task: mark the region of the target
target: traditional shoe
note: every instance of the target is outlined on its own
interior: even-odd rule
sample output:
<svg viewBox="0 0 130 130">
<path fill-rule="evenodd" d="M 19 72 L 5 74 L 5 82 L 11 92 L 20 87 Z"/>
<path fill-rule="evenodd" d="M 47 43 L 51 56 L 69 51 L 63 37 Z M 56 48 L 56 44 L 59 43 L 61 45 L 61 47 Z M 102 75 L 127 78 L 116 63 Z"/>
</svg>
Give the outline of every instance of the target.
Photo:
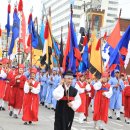
<svg viewBox="0 0 130 130">
<path fill-rule="evenodd" d="M 117 119 L 117 120 L 121 120 L 119 116 Z"/>
<path fill-rule="evenodd" d="M 13 118 L 17 119 L 19 117 L 15 114 L 14 113 Z"/>
<path fill-rule="evenodd" d="M 24 125 L 28 125 L 28 123 L 26 122 L 24 122 Z"/>
<path fill-rule="evenodd" d="M 112 119 L 112 116 L 109 116 L 109 119 Z"/>
<path fill-rule="evenodd" d="M 83 121 L 87 121 L 87 118 L 86 118 L 84 119 L 83 120 Z"/>
<path fill-rule="evenodd" d="M 10 111 L 9 114 L 9 116 L 12 116 L 13 115 L 13 111 Z"/>
<path fill-rule="evenodd" d="M 2 111 L 5 111 L 5 108 L 3 107 L 1 107 Z"/>
<path fill-rule="evenodd" d="M 32 124 L 32 121 L 29 121 L 29 124 Z"/>
</svg>

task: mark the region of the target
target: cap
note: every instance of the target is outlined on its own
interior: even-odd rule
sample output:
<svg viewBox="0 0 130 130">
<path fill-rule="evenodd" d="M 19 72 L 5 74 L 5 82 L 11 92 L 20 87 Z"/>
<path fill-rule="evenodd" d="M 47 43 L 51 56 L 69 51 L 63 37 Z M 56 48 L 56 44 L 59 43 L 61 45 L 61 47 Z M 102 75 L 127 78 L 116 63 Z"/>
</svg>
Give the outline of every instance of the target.
<svg viewBox="0 0 130 130">
<path fill-rule="evenodd" d="M 77 72 L 77 76 L 80 77 L 84 76 L 83 73 L 79 72 L 78 74 Z"/>
<path fill-rule="evenodd" d="M 63 75 L 64 78 L 73 78 L 74 76 L 72 72 L 73 71 L 68 70 L 70 71 L 68 71 L 65 73 Z"/>
<path fill-rule="evenodd" d="M 117 68 L 114 72 L 115 73 L 119 73 L 120 72 Z"/>
<path fill-rule="evenodd" d="M 57 68 L 56 67 L 51 70 L 56 71 L 57 71 Z"/>
<path fill-rule="evenodd" d="M 102 72 L 102 78 L 106 78 L 110 75 L 109 74 L 108 72 L 104 72 L 103 74 Z"/>
<path fill-rule="evenodd" d="M 32 73 L 36 74 L 37 73 L 37 69 L 36 68 L 32 68 L 31 70 L 31 74 Z"/>
<path fill-rule="evenodd" d="M 19 68 L 23 68 L 24 70 L 25 66 L 23 64 L 19 64 Z"/>
<path fill-rule="evenodd" d="M 5 58 L 2 59 L 2 64 L 8 64 L 9 63 L 9 59 Z"/>
</svg>

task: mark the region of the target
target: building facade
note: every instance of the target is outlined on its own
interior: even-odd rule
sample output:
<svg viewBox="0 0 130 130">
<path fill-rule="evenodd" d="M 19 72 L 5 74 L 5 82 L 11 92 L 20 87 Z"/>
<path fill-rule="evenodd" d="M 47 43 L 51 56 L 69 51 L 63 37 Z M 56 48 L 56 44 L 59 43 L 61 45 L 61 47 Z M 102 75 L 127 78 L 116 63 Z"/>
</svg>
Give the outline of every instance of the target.
<svg viewBox="0 0 130 130">
<path fill-rule="evenodd" d="M 115 22 L 115 18 L 117 18 L 118 14 L 118 0 L 75 0 L 75 2 L 73 8 L 73 19 L 75 26 L 76 31 L 78 34 L 79 30 L 79 27 L 80 17 L 84 10 L 84 3 L 86 4 L 85 9 L 86 11 L 91 8 L 96 9 L 106 10 L 105 11 L 103 26 L 107 26 L 113 24 Z M 50 6 L 51 8 L 52 26 L 52 33 L 55 38 L 59 40 L 60 40 L 61 32 L 61 25 L 63 28 L 63 41 L 66 41 L 67 37 L 68 27 L 68 23 L 70 19 L 70 0 L 41 0 L 42 2 L 42 4 L 44 4 L 47 11 L 47 13 Z"/>
</svg>

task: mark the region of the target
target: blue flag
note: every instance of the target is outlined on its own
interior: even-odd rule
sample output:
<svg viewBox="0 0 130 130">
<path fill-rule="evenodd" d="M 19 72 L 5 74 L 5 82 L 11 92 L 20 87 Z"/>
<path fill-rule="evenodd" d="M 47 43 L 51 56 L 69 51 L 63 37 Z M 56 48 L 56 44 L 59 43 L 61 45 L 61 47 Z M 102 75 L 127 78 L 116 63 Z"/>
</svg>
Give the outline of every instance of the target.
<svg viewBox="0 0 130 130">
<path fill-rule="evenodd" d="M 79 71 L 83 73 L 84 72 L 88 70 L 89 68 L 89 63 L 88 50 L 88 45 L 87 43 L 84 49 L 84 51 L 82 57 L 82 61 L 80 63 L 79 67 Z"/>
<path fill-rule="evenodd" d="M 12 33 L 12 37 L 10 46 L 8 51 L 8 55 L 11 55 L 14 47 L 15 41 L 19 36 L 20 24 L 20 20 L 17 13 L 17 9 L 14 10 L 13 18 L 13 22 Z"/>
<path fill-rule="evenodd" d="M 130 26 L 129 26 L 120 40 L 117 46 L 110 57 L 109 63 L 109 67 L 115 66 L 114 67 L 115 70 L 115 67 L 120 66 L 121 66 L 121 60 L 122 62 L 125 61 L 126 56 L 127 54 L 128 46 L 130 39 Z"/>
<path fill-rule="evenodd" d="M 32 46 L 32 47 L 37 48 L 38 44 L 38 37 L 37 33 L 35 29 L 34 23 L 32 19 L 32 14 L 30 14 L 28 22 L 28 27 L 29 35 L 30 33 L 32 40 L 31 38 Z"/>
<path fill-rule="evenodd" d="M 56 39 L 53 40 L 55 52 L 58 57 L 60 57 L 61 52 L 60 51 L 58 47 L 58 45 L 56 41 L 54 40 Z"/>
<path fill-rule="evenodd" d="M 77 64 L 81 59 L 81 55 L 78 47 L 77 40 L 76 31 L 75 33 L 74 25 L 72 20 L 72 16 L 71 15 L 70 22 L 70 38 L 71 36 L 70 45 L 69 60 L 70 60 L 69 63 L 69 69 L 75 74 L 76 73 L 76 69 L 78 65 Z"/>
<path fill-rule="evenodd" d="M 40 33 L 40 37 L 42 42 L 43 45 L 45 41 L 44 36 L 44 31 L 45 27 L 44 29 L 44 23 L 42 21 Z"/>
<path fill-rule="evenodd" d="M 5 27 L 7 31 L 7 37 L 9 37 L 10 33 L 10 9 L 11 7 L 9 3 L 8 5 L 8 10 L 7 19 L 7 23 Z"/>
</svg>

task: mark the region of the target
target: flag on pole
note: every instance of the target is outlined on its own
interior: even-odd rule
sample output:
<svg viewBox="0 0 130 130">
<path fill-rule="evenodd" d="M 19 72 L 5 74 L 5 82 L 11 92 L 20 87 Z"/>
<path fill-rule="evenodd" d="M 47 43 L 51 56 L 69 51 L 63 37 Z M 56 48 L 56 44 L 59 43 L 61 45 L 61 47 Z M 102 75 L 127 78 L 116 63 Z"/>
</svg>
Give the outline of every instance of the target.
<svg viewBox="0 0 130 130">
<path fill-rule="evenodd" d="M 41 56 L 41 63 L 42 65 L 46 65 L 47 70 L 48 69 L 51 69 L 53 67 L 53 63 L 52 50 L 52 44 L 53 40 L 52 42 L 51 29 L 51 16 L 49 16 L 49 20 L 46 21 L 45 29 L 44 34 L 45 41 L 43 51 L 43 56 Z"/>
<path fill-rule="evenodd" d="M 38 40 L 37 33 L 36 34 L 34 23 L 32 19 L 32 13 L 30 13 L 28 21 L 28 27 L 29 35 L 28 39 L 27 44 L 30 48 L 32 42 L 32 47 L 35 48 L 36 48 L 38 44 Z"/>
<path fill-rule="evenodd" d="M 72 19 L 72 15 L 70 18 L 70 24 L 68 33 L 68 37 L 66 47 L 64 54 L 63 66 L 64 70 L 64 71 L 71 70 L 75 75 L 76 71 L 77 67 L 78 67 L 79 63 L 81 60 L 81 56 L 78 46 L 77 42 L 77 38 L 76 33 L 74 29 L 74 25 Z"/>
<path fill-rule="evenodd" d="M 8 9 L 7 12 L 8 10 L 7 17 L 7 23 L 5 27 L 7 31 L 7 37 L 9 37 L 10 33 L 10 19 L 11 7 L 10 2 L 8 5 Z"/>
<path fill-rule="evenodd" d="M 43 46 L 45 41 L 44 37 L 44 33 L 45 29 L 43 20 L 42 20 L 40 32 L 40 36 Z"/>
<path fill-rule="evenodd" d="M 17 9 L 15 6 L 13 17 L 13 22 L 12 33 L 12 37 L 10 46 L 8 51 L 8 55 L 11 55 L 14 47 L 15 41 L 19 36 L 20 24 L 20 20 L 18 16 Z"/>
<path fill-rule="evenodd" d="M 89 69 L 91 73 L 95 75 L 95 77 L 99 78 L 100 79 L 101 78 L 102 68 L 102 63 L 101 52 L 100 48 L 101 49 L 100 47 L 99 50 L 96 50 L 97 45 L 98 41 L 98 40 L 95 35 L 94 32 L 91 36 L 91 38 L 88 44 L 91 44 L 91 48 L 90 63 L 90 68 Z"/>
<path fill-rule="evenodd" d="M 59 61 L 60 67 L 62 67 L 63 59 L 64 58 L 63 53 L 63 44 L 62 33 L 61 31 L 61 35 L 60 48 L 60 54 Z"/>
<path fill-rule="evenodd" d="M 114 50 L 110 57 L 109 64 L 109 69 L 112 71 L 118 67 L 120 69 L 121 66 L 124 65 L 124 62 L 126 58 L 126 56 L 128 52 L 128 46 L 130 39 L 130 26 L 129 26 L 123 35 L 118 44 Z"/>
</svg>

